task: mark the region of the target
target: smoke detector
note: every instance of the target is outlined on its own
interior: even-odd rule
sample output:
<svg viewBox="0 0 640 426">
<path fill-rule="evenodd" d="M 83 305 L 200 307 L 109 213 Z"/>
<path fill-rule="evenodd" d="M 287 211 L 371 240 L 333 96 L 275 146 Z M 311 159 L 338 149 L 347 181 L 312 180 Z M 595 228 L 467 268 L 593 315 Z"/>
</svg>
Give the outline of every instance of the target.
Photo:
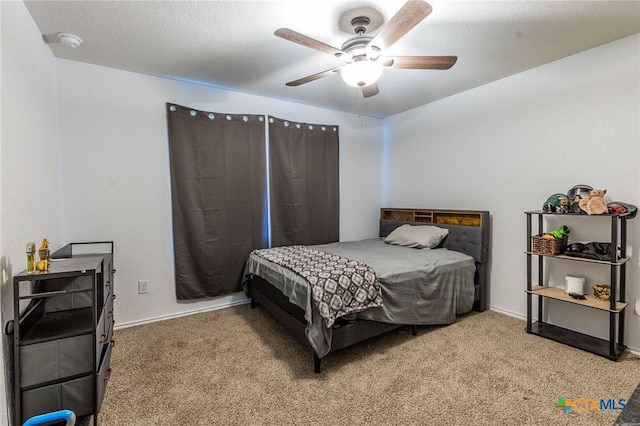
<svg viewBox="0 0 640 426">
<path fill-rule="evenodd" d="M 81 38 L 73 34 L 67 33 L 57 33 L 57 37 L 59 38 L 61 43 L 65 46 L 75 48 L 79 46 L 82 42 Z"/>
</svg>

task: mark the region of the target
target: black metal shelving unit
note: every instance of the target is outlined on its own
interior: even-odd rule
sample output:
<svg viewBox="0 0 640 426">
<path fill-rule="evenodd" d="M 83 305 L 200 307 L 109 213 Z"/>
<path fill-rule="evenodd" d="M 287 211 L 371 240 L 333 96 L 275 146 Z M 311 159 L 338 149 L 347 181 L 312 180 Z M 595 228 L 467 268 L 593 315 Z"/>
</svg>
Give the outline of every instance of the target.
<svg viewBox="0 0 640 426">
<path fill-rule="evenodd" d="M 13 334 L 14 368 L 14 395 L 15 401 L 14 424 L 20 425 L 33 416 L 63 409 L 73 410 L 77 417 L 93 415 L 93 424 L 97 426 L 97 415 L 100 409 L 110 371 L 110 360 L 113 332 L 113 272 L 113 242 L 93 242 L 89 243 L 72 243 L 52 254 L 49 271 L 30 273 L 23 271 L 13 276 L 14 307 Z"/>
<path fill-rule="evenodd" d="M 548 213 L 540 211 L 525 212 L 527 219 L 527 322 L 526 331 L 530 333 L 572 346 L 612 360 L 617 360 L 626 348 L 624 341 L 624 312 L 628 304 L 626 300 L 626 263 L 630 260 L 626 257 L 627 231 L 627 220 L 631 216 L 607 214 L 594 216 L 579 214 L 568 214 Z M 585 220 L 596 217 L 610 217 L 610 227 L 611 258 L 607 261 L 586 259 L 559 254 L 554 256 L 532 252 L 532 236 L 542 234 L 544 230 L 544 215 L 579 217 Z M 564 290 L 543 284 L 545 262 L 545 258 L 600 264 L 609 268 L 610 274 L 611 295 L 609 301 L 599 300 L 591 295 L 586 295 L 584 300 L 576 300 L 567 295 Z M 543 321 L 547 298 L 574 304 L 587 308 L 607 311 L 609 315 L 609 339 L 602 339 L 552 324 Z M 537 322 L 533 320 L 533 296 L 538 298 Z M 537 257 L 538 284 L 534 285 L 533 261 Z M 537 233 L 533 233 L 533 218 L 537 218 Z"/>
</svg>

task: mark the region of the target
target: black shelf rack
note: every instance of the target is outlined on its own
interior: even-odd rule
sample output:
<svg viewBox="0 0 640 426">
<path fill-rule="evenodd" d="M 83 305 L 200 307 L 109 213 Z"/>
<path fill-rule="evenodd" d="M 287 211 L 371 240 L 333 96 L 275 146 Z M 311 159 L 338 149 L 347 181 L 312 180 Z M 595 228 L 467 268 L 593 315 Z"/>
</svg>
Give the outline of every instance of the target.
<svg viewBox="0 0 640 426">
<path fill-rule="evenodd" d="M 616 361 L 626 349 L 624 342 L 624 312 L 627 306 L 626 299 L 626 264 L 628 259 L 626 255 L 627 235 L 627 220 L 633 216 L 607 214 L 590 216 L 583 214 L 568 214 L 548 213 L 541 211 L 525 211 L 527 219 L 527 290 L 527 321 L 526 332 L 559 342 Z M 554 256 L 532 252 L 532 236 L 542 234 L 544 230 L 544 219 L 546 215 L 557 216 L 578 217 L 586 219 L 597 217 L 608 217 L 610 221 L 611 258 L 607 260 L 594 260 L 567 256 L 561 254 Z M 549 258 L 605 265 L 609 268 L 611 291 L 610 301 L 601 301 L 587 294 L 585 301 L 571 298 L 562 291 L 543 284 L 545 260 Z M 547 298 L 581 306 L 586 308 L 608 311 L 609 332 L 608 339 L 602 339 L 543 321 Z M 533 296 L 538 297 L 537 321 L 533 320 Z M 537 261 L 538 284 L 534 285 L 533 267 L 535 257 Z M 533 233 L 534 216 L 537 220 L 537 233 Z"/>
</svg>

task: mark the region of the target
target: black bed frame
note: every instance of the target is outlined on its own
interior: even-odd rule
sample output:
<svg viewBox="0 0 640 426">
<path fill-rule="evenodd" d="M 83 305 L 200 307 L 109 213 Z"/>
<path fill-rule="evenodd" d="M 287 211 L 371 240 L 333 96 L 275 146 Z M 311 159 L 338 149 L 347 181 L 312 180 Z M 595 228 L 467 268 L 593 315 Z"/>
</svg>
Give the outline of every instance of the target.
<svg viewBox="0 0 640 426">
<path fill-rule="evenodd" d="M 394 229 L 402 224 L 423 225 L 431 224 L 449 229 L 449 234 L 442 243 L 442 247 L 465 253 L 473 257 L 476 261 L 474 310 L 481 312 L 486 310 L 489 270 L 490 236 L 490 216 L 488 211 L 409 209 L 381 209 L 379 237 L 385 237 Z M 259 304 L 304 344 L 313 350 L 305 334 L 307 324 L 304 315 L 304 310 L 290 302 L 286 296 L 261 276 L 251 275 L 246 285 L 246 290 L 253 309 Z M 360 319 L 343 323 L 332 331 L 332 340 L 330 353 L 397 329 L 407 325 L 390 324 L 374 321 Z M 314 371 L 319 374 L 321 367 L 321 359 L 314 351 Z M 412 334 L 416 335 L 416 327 L 412 326 Z"/>
</svg>

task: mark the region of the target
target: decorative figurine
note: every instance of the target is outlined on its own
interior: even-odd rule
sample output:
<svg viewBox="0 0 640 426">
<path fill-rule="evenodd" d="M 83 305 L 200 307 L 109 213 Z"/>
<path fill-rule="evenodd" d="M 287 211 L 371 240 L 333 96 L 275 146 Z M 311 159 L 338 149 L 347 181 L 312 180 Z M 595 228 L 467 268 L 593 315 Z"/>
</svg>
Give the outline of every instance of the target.
<svg viewBox="0 0 640 426">
<path fill-rule="evenodd" d="M 38 253 L 40 260 L 37 265 L 38 271 L 45 272 L 49 271 L 49 259 L 50 253 L 48 240 L 43 237 L 40 248 L 38 249 Z"/>
<path fill-rule="evenodd" d="M 580 209 L 587 213 L 588 215 L 608 213 L 608 209 L 607 205 L 604 200 L 604 196 L 608 190 L 594 189 L 590 191 L 589 196 L 583 198 L 579 201 L 579 205 Z"/>
</svg>

